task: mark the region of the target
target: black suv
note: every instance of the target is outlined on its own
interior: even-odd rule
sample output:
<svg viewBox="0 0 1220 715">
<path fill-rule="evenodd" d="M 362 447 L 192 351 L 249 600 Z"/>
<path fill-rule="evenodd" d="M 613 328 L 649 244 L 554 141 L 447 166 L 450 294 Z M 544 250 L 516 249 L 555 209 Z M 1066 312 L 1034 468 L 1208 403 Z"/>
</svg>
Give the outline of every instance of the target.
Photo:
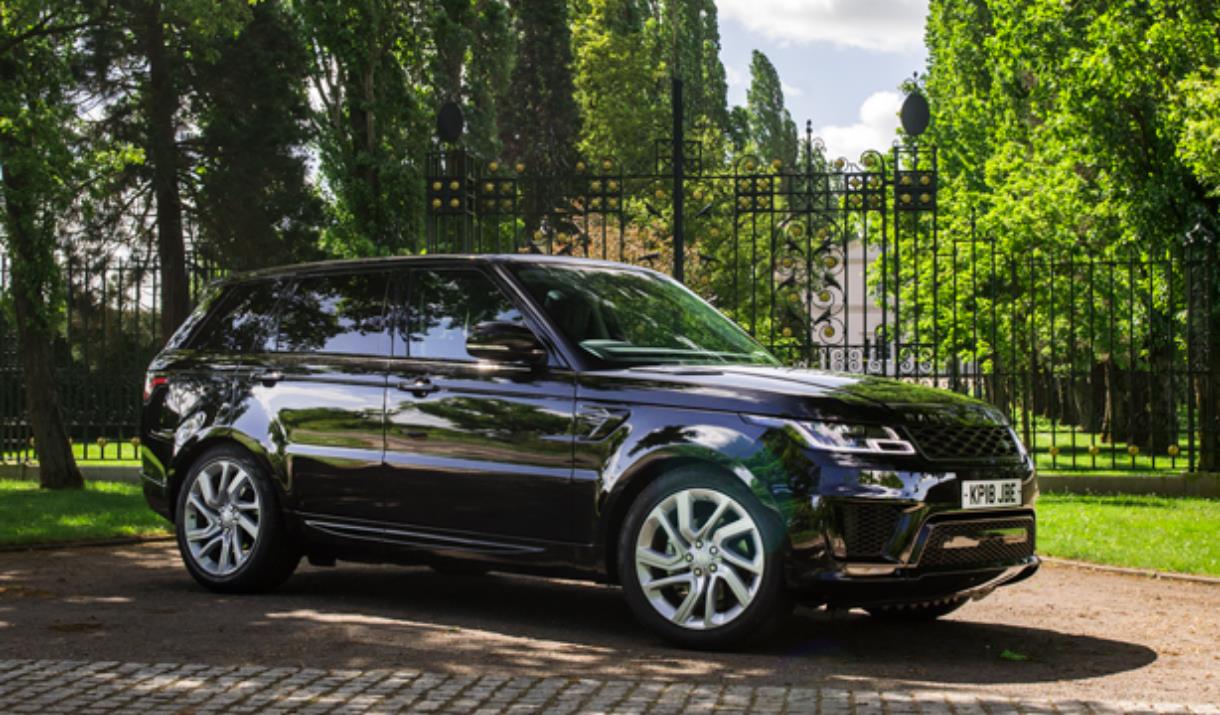
<svg viewBox="0 0 1220 715">
<path fill-rule="evenodd" d="M 919 619 L 939 616 L 1036 571 L 1034 502 L 1037 492 L 1032 461 L 1001 413 L 981 401 L 897 381 L 786 368 L 736 325 L 680 284 L 654 271 L 612 263 L 553 257 L 504 255 L 427 257 L 324 263 L 255 273 L 222 283 L 187 321 L 148 369 L 142 415 L 143 484 L 150 505 L 175 523 L 183 561 L 199 583 L 224 592 L 274 588 L 291 574 L 302 555 L 320 566 L 342 560 L 431 564 L 439 570 L 531 572 L 619 582 L 638 619 L 671 640 L 694 647 L 723 647 L 759 633 L 787 613 L 793 598 L 808 604 L 863 608 L 875 616 Z"/>
</svg>

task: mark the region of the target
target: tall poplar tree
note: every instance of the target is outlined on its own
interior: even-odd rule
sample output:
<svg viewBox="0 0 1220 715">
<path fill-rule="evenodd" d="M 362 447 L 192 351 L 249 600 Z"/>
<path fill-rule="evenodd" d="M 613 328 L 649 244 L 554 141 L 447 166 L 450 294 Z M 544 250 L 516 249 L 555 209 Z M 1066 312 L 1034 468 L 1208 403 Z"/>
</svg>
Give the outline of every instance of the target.
<svg viewBox="0 0 1220 715">
<path fill-rule="evenodd" d="M 785 106 L 781 83 L 775 67 L 762 52 L 755 50 L 752 54 L 750 70 L 751 82 L 747 92 L 747 108 L 750 134 L 755 150 L 767 161 L 779 160 L 790 167 L 795 163 L 798 147 L 798 137 L 796 125 Z"/>
</svg>

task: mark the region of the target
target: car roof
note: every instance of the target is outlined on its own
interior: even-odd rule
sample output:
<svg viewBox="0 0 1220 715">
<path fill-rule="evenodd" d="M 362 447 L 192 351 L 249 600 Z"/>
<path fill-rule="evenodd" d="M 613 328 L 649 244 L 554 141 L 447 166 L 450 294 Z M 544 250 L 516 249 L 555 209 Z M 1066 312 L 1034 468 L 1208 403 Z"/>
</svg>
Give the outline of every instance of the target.
<svg viewBox="0 0 1220 715">
<path fill-rule="evenodd" d="M 222 282 L 226 283 L 265 278 L 288 277 L 307 274 L 372 270 L 385 268 L 421 266 L 436 264 L 529 264 L 580 267 L 595 267 L 637 270 L 643 272 L 657 273 L 653 269 L 606 260 L 567 256 L 558 256 L 542 254 L 430 254 L 415 256 L 399 256 L 332 260 L 286 265 L 233 274 Z"/>
</svg>

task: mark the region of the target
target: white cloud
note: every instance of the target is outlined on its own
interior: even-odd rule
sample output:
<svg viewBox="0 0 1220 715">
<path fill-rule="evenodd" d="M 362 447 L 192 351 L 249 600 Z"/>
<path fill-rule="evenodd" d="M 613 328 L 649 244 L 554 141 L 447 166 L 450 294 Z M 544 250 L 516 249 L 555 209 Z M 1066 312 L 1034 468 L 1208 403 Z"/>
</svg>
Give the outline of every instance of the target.
<svg viewBox="0 0 1220 715">
<path fill-rule="evenodd" d="M 830 125 L 817 128 L 814 133 L 825 141 L 827 158 L 844 157 L 853 161 L 857 160 L 864 151 L 872 149 L 884 152 L 890 148 L 896 137 L 896 131 L 900 123 L 898 112 L 904 99 L 902 95 L 893 91 L 880 91 L 872 94 L 864 100 L 858 112 L 859 121 L 849 125 Z"/>
<path fill-rule="evenodd" d="M 889 52 L 910 51 L 922 46 L 928 0 L 716 0 L 720 16 L 737 21 L 748 29 L 775 41 L 803 43 L 810 42 L 829 42 L 837 45 Z"/>
<path fill-rule="evenodd" d="M 724 67 L 726 75 L 726 82 L 728 86 L 733 87 L 745 84 L 746 78 L 744 74 L 734 66 L 726 63 Z"/>
<path fill-rule="evenodd" d="M 793 98 L 802 96 L 805 93 L 799 88 L 781 81 L 781 88 L 785 98 Z"/>
</svg>

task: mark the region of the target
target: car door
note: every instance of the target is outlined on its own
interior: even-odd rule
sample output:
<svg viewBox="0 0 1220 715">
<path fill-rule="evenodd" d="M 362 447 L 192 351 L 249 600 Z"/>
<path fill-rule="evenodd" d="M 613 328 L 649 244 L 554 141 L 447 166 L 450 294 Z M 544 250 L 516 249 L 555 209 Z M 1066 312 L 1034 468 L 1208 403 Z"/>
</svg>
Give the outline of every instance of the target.
<svg viewBox="0 0 1220 715">
<path fill-rule="evenodd" d="M 282 461 L 292 508 L 307 514 L 371 520 L 384 516 L 378 486 L 384 455 L 384 409 L 387 363 L 393 347 L 386 299 L 390 276 L 383 272 L 330 273 L 300 277 L 290 282 L 281 301 L 275 347 L 259 372 L 251 376 L 248 388 L 250 405 L 268 425 L 271 453 Z"/>
<path fill-rule="evenodd" d="M 492 541 L 542 540 L 556 542 L 575 542 L 581 520 L 590 518 L 592 500 L 582 498 L 572 480 L 572 426 L 575 383 L 573 374 L 555 363 L 541 369 L 479 362 L 467 353 L 465 342 L 471 328 L 483 321 L 529 321 L 491 273 L 475 267 L 414 268 L 407 273 L 399 341 L 407 357 L 392 359 L 387 396 L 387 466 L 395 480 L 400 524 L 491 537 Z"/>
</svg>

